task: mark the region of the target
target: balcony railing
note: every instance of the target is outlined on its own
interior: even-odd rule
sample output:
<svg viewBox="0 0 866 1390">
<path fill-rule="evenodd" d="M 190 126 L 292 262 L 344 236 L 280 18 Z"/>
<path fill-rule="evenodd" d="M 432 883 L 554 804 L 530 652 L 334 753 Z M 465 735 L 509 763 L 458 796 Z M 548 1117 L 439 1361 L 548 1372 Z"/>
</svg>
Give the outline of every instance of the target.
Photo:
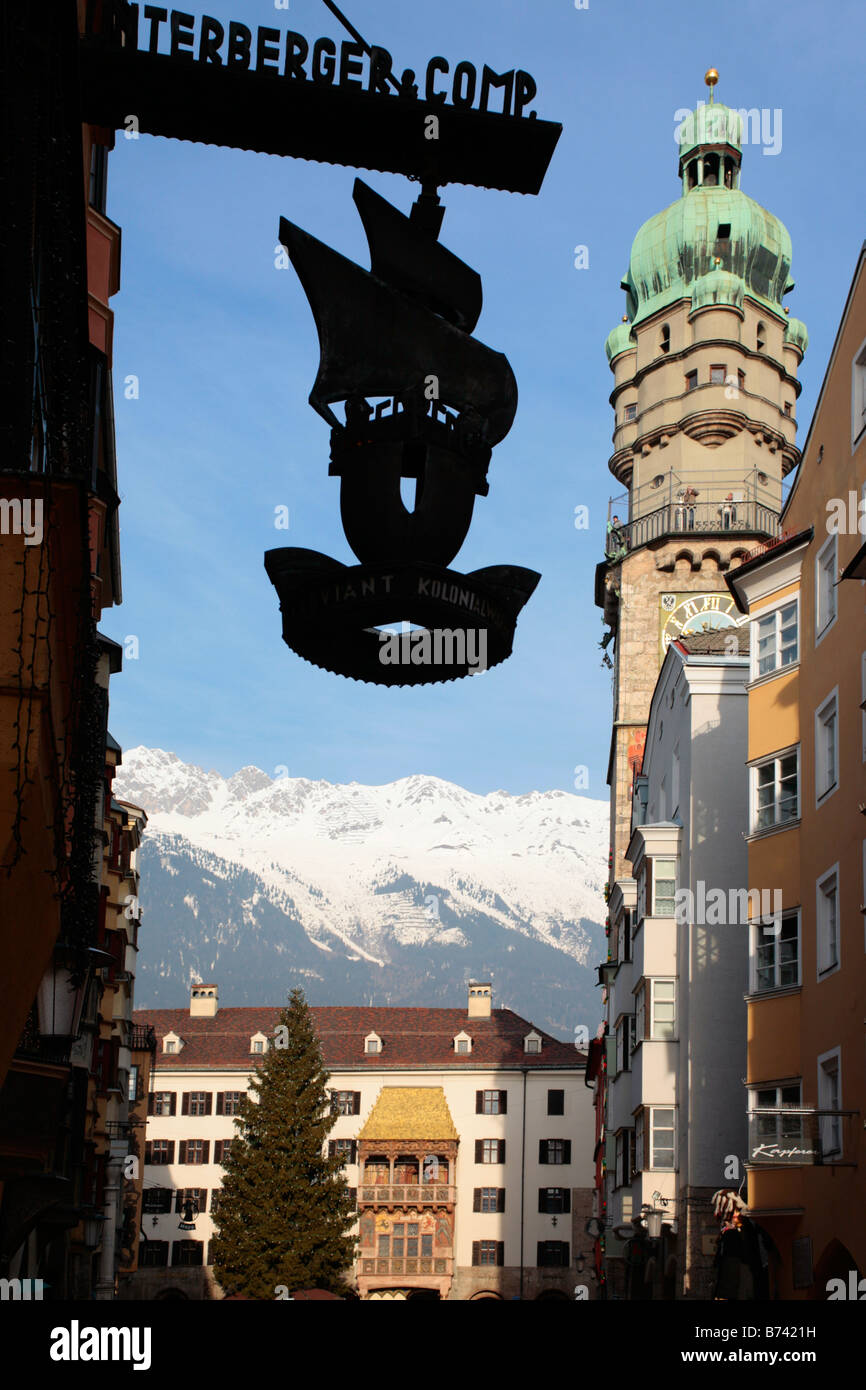
<svg viewBox="0 0 866 1390">
<path fill-rule="evenodd" d="M 413 1257 L 361 1258 L 361 1275 L 417 1275 L 422 1274 L 445 1275 L 453 1273 L 453 1261 L 451 1257 L 429 1256 Z"/>
<path fill-rule="evenodd" d="M 724 471 L 708 477 L 687 478 L 673 474 L 658 478 L 658 486 L 648 483 L 610 501 L 604 553 L 609 560 L 621 559 L 628 552 L 665 536 L 696 536 L 725 533 L 774 537 L 778 534 L 780 502 L 776 495 L 778 484 L 773 487 L 766 475 L 753 472 L 744 478 L 734 472 Z"/>
<path fill-rule="evenodd" d="M 358 1188 L 358 1205 L 389 1206 L 423 1206 L 453 1204 L 456 1200 L 456 1187 L 432 1183 L 420 1185 L 391 1185 L 385 1184 L 363 1185 Z"/>
<path fill-rule="evenodd" d="M 755 1167 L 853 1165 L 855 1150 L 855 1132 L 854 1121 L 860 1111 L 807 1109 L 780 1107 L 749 1111 L 748 1117 L 749 1139 L 749 1165 Z"/>
<path fill-rule="evenodd" d="M 153 1027 L 148 1025 L 133 1024 L 130 1031 L 129 1046 L 132 1051 L 143 1051 L 147 1050 L 155 1052 L 156 1048 L 156 1036 Z"/>
</svg>

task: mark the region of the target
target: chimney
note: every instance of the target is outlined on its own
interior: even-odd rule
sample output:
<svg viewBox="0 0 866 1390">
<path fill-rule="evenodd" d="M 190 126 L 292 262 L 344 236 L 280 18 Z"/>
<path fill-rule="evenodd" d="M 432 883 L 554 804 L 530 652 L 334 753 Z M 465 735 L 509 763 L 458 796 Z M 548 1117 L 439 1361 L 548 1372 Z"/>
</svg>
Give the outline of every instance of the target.
<svg viewBox="0 0 866 1390">
<path fill-rule="evenodd" d="M 491 982 L 481 983 L 470 980 L 468 988 L 468 1018 L 491 1018 L 492 1002 L 492 986 Z"/>
<path fill-rule="evenodd" d="M 216 1016 L 218 1009 L 218 985 L 214 983 L 208 984 L 195 983 L 190 986 L 190 1017 L 201 1017 L 212 1018 Z"/>
</svg>

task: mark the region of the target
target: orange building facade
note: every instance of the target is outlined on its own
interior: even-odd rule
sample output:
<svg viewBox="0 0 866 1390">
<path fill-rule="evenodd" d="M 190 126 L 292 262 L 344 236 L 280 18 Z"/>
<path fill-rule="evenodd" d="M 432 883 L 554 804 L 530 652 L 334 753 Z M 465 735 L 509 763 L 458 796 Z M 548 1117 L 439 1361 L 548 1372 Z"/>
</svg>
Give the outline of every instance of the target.
<svg viewBox="0 0 866 1390">
<path fill-rule="evenodd" d="M 749 887 L 781 892 L 781 922 L 752 927 L 748 1006 L 749 1210 L 772 1234 L 781 1255 L 780 1296 L 797 1299 L 843 1297 L 853 1271 L 859 1280 L 866 1270 L 866 1216 L 862 1199 L 866 1153 L 866 1047 L 863 1042 L 866 975 L 866 646 L 862 503 L 866 490 L 866 245 L 860 255 L 795 482 L 782 517 L 782 537 L 729 574 L 729 588 L 753 626 L 748 751 L 750 784 Z"/>
</svg>

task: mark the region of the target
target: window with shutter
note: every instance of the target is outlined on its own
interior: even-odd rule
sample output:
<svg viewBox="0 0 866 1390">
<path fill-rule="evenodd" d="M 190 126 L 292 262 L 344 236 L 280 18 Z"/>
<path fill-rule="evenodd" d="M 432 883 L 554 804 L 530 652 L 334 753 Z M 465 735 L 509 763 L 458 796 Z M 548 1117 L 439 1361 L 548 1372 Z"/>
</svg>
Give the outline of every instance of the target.
<svg viewBox="0 0 866 1390">
<path fill-rule="evenodd" d="M 475 1142 L 475 1163 L 482 1163 L 484 1160 L 483 1141 L 478 1138 Z"/>
<path fill-rule="evenodd" d="M 505 1213 L 505 1189 L 498 1189 L 498 1205 L 497 1210 L 501 1213 Z"/>
<path fill-rule="evenodd" d="M 187 1141 L 179 1141 L 179 1164 L 185 1164 L 187 1160 L 186 1153 L 187 1155 Z"/>
<path fill-rule="evenodd" d="M 473 1212 L 481 1212 L 481 1197 L 482 1189 L 476 1188 L 473 1192 Z"/>
<path fill-rule="evenodd" d="M 472 1241 L 472 1262 L 473 1266 L 479 1266 L 481 1262 L 480 1255 L 480 1251 L 481 1241 Z"/>
<path fill-rule="evenodd" d="M 475 1092 L 476 1098 L 476 1114 L 483 1114 L 483 1106 L 484 1092 L 480 1090 Z"/>
<path fill-rule="evenodd" d="M 547 1096 L 548 1100 L 547 1111 L 548 1115 L 564 1115 L 564 1090 L 559 1089 L 548 1090 Z"/>
<path fill-rule="evenodd" d="M 216 1114 L 221 1117 L 224 1113 L 224 1097 L 225 1093 L 216 1093 Z"/>
<path fill-rule="evenodd" d="M 548 1164 L 548 1141 L 542 1138 L 539 1142 L 539 1151 L 538 1160 L 540 1164 Z"/>
<path fill-rule="evenodd" d="M 190 1112 L 190 1093 L 182 1093 L 182 1105 L 181 1112 L 182 1116 L 188 1116 Z"/>
<path fill-rule="evenodd" d="M 504 1266 L 504 1242 L 497 1242 L 497 1247 L 496 1262 L 497 1266 Z"/>
<path fill-rule="evenodd" d="M 504 1164 L 506 1160 L 506 1141 L 503 1139 L 499 1141 L 499 1162 Z"/>
</svg>

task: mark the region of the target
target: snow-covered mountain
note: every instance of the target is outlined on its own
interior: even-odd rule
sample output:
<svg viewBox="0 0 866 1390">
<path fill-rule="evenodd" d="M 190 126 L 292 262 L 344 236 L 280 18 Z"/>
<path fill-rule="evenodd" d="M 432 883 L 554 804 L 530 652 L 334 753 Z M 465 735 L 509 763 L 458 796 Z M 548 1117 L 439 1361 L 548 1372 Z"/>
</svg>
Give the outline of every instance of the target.
<svg viewBox="0 0 866 1390">
<path fill-rule="evenodd" d="M 459 1004 L 465 996 L 465 980 L 493 978 L 495 1004 L 511 1007 L 553 1032 L 569 1038 L 578 1022 L 594 1029 L 601 1013 L 593 968 L 603 957 L 603 900 L 608 838 L 608 804 L 558 791 L 478 795 L 432 776 L 414 775 L 380 787 L 270 776 L 251 766 L 228 778 L 183 763 L 172 753 L 140 747 L 124 754 L 114 793 L 143 807 L 150 817 L 141 856 L 143 920 L 136 990 L 137 1007 L 181 1007 L 191 977 L 219 981 L 221 1004 L 279 1003 L 294 984 L 301 983 L 311 1003 Z"/>
</svg>

